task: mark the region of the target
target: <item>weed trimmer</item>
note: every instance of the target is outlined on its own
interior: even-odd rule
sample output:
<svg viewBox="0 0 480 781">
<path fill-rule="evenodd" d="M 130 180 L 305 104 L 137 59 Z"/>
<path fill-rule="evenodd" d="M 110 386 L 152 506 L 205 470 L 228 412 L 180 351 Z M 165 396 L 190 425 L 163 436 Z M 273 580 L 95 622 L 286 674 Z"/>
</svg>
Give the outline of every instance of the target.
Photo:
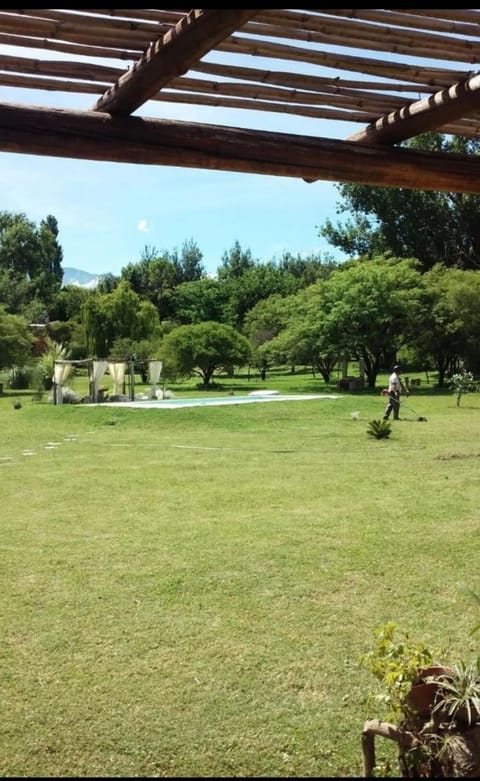
<svg viewBox="0 0 480 781">
<path fill-rule="evenodd" d="M 418 414 L 411 406 L 407 404 L 402 400 L 400 405 L 404 406 L 412 412 L 413 412 L 413 414 L 417 416 L 417 422 L 427 422 L 427 418 L 423 416 L 418 415 Z M 388 398 L 391 400 L 396 401 L 395 397 L 392 397 L 389 393 Z"/>
</svg>

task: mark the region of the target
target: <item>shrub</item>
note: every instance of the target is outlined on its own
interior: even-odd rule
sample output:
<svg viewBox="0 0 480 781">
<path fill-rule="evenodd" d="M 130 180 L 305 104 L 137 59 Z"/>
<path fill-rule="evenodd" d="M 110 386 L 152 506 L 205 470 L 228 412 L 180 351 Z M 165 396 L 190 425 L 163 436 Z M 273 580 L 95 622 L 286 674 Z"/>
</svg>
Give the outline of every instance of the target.
<svg viewBox="0 0 480 781">
<path fill-rule="evenodd" d="M 459 407 L 462 395 L 468 392 L 474 392 L 478 389 L 474 381 L 472 373 L 464 370 L 461 371 L 455 374 L 449 379 L 449 385 L 452 389 L 456 398 L 456 406 Z"/>
<path fill-rule="evenodd" d="M 377 439 L 381 439 L 390 437 L 391 431 L 391 424 L 388 420 L 382 419 L 373 419 L 369 424 L 367 430 L 367 434 Z"/>
<path fill-rule="evenodd" d="M 26 366 L 13 366 L 8 373 L 7 378 L 7 384 L 10 389 L 19 390 L 27 389 L 30 385 L 31 373 L 31 368 Z"/>
<path fill-rule="evenodd" d="M 66 346 L 47 336 L 45 339 L 45 349 L 39 359 L 38 364 L 43 375 L 44 388 L 47 390 L 51 389 L 55 367 L 55 360 L 66 360 L 71 356 Z"/>
</svg>

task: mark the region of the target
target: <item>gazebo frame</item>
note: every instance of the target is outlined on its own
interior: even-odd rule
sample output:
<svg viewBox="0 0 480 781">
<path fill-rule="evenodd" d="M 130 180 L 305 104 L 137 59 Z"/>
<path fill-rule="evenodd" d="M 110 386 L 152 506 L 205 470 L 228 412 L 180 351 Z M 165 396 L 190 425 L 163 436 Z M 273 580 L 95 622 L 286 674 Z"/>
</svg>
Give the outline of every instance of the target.
<svg viewBox="0 0 480 781">
<path fill-rule="evenodd" d="M 0 151 L 81 159 L 209 169 L 300 178 L 310 183 L 318 180 L 474 194 L 480 194 L 480 156 L 442 151 L 423 152 L 395 146 L 430 130 L 462 139 L 480 139 L 480 10 L 471 9 L 355 9 L 195 9 L 189 10 L 125 9 L 10 9 L 0 11 L 0 41 L 10 53 L 0 55 L 0 88 L 27 89 L 38 97 L 38 104 L 0 103 Z M 279 124 L 285 116 L 318 120 L 319 135 L 296 134 L 255 129 L 255 112 L 276 113 Z M 159 102 L 173 106 L 209 106 L 215 125 L 155 118 L 146 112 Z M 82 111 L 45 104 L 45 92 L 80 96 L 95 100 Z M 226 127 L 220 122 L 223 108 L 235 109 L 248 127 Z M 336 137 L 343 122 L 361 124 L 361 129 L 343 139 Z"/>
</svg>

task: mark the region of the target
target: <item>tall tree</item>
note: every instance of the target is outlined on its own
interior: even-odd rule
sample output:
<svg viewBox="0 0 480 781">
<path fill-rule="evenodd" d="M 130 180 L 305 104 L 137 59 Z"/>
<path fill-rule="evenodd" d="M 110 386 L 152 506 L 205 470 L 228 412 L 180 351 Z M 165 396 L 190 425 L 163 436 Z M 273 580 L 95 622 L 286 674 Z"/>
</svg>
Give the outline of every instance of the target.
<svg viewBox="0 0 480 781">
<path fill-rule="evenodd" d="M 58 240 L 59 229 L 57 219 L 52 215 L 47 215 L 46 219 L 41 221 L 40 228 L 41 231 L 50 231 L 50 232 L 54 238 L 54 248 L 51 255 L 50 262 L 51 266 L 50 271 L 61 281 L 63 278 L 63 272 L 62 268 L 63 256 L 63 248 L 59 245 Z"/>
<path fill-rule="evenodd" d="M 230 279 L 237 279 L 243 276 L 247 271 L 255 266 L 255 261 L 252 256 L 250 249 L 243 250 L 238 240 L 236 240 L 229 251 L 224 253 L 221 264 L 218 269 L 218 278 L 223 281 Z"/>
<path fill-rule="evenodd" d="M 172 299 L 174 290 L 177 284 L 177 268 L 166 252 L 160 253 L 152 248 L 146 248 L 139 262 L 129 264 L 121 270 L 121 278 L 129 283 L 134 291 L 142 298 L 147 299 L 157 307 L 161 319 L 166 319 L 172 317 Z"/>
<path fill-rule="evenodd" d="M 63 276 L 61 265 L 62 250 L 57 241 L 58 228 L 56 219 L 50 214 L 37 228 L 34 222 L 28 219 L 24 213 L 10 213 L 3 210 L 0 214 L 0 285 L 1 301 L 11 313 L 21 313 L 48 310 L 60 288 Z"/>
<path fill-rule="evenodd" d="M 102 275 L 98 278 L 98 282 L 96 288 L 98 292 L 104 294 L 108 293 L 112 293 L 121 281 L 121 277 L 109 272 Z"/>
<path fill-rule="evenodd" d="M 278 266 L 281 271 L 291 275 L 299 280 L 299 288 L 303 288 L 312 284 L 319 279 L 325 279 L 338 267 L 338 263 L 327 254 L 323 259 L 320 254 L 310 254 L 305 257 L 300 254 L 294 256 L 288 252 L 284 252 L 279 261 Z"/>
<path fill-rule="evenodd" d="M 296 297 L 292 296 L 285 297 L 278 294 L 274 294 L 261 300 L 251 309 L 246 314 L 244 324 L 244 332 L 252 344 L 252 363 L 259 370 L 262 380 L 266 380 L 266 373 L 277 356 L 277 351 L 270 349 L 273 342 L 287 325 Z"/>
<path fill-rule="evenodd" d="M 326 280 L 319 279 L 316 283 L 309 286 L 290 299 L 288 309 L 288 320 L 286 326 L 273 341 L 270 349 L 276 351 L 277 356 L 282 356 L 293 365 L 298 364 L 311 365 L 314 374 L 318 370 L 326 383 L 330 382 L 331 373 L 346 349 L 342 341 L 339 345 L 332 336 L 328 315 L 329 306 L 330 302 L 327 293 L 328 288 Z"/>
<path fill-rule="evenodd" d="M 50 320 L 57 320 L 66 321 L 74 319 L 80 320 L 82 308 L 84 301 L 94 292 L 86 288 L 76 285 L 67 285 L 60 290 L 56 296 L 50 311 Z"/>
<path fill-rule="evenodd" d="M 176 283 L 179 284 L 186 282 L 195 281 L 201 279 L 205 273 L 205 269 L 203 265 L 203 254 L 194 240 L 191 238 L 183 242 L 180 257 L 175 250 L 172 257 L 172 261 L 174 265 L 176 273 Z"/>
<path fill-rule="evenodd" d="M 446 378 L 457 370 L 461 363 L 476 372 L 480 369 L 479 345 L 480 341 L 480 271 L 451 269 L 438 264 L 422 276 L 425 289 L 425 300 L 421 324 L 413 336 L 412 345 L 420 361 L 425 365 L 434 367 L 438 373 L 438 383 L 440 387 L 444 386 Z"/>
<path fill-rule="evenodd" d="M 151 302 L 143 300 L 132 290 L 128 282 L 123 280 L 113 292 L 108 294 L 101 294 L 96 291 L 85 300 L 82 310 L 87 345 L 90 351 L 99 358 L 107 358 L 115 341 L 123 337 L 127 337 L 137 341 L 151 338 L 159 324 L 158 312 Z"/>
<path fill-rule="evenodd" d="M 480 196 L 443 192 L 435 192 L 397 188 L 377 187 L 355 184 L 338 184 L 337 188 L 342 199 L 337 207 L 337 214 L 348 213 L 353 216 L 343 225 L 339 223 L 335 226 L 328 219 L 320 229 L 320 235 L 352 257 L 359 256 L 373 257 L 389 251 L 397 257 L 414 257 L 419 259 L 422 271 L 426 271 L 437 263 L 464 269 L 480 268 Z M 405 142 L 401 146 L 419 150 L 460 152 L 477 156 L 480 152 L 480 141 L 458 138 L 453 140 L 440 134 L 427 133 Z"/>
<path fill-rule="evenodd" d="M 275 294 L 286 296 L 296 293 L 300 286 L 299 279 L 292 275 L 281 270 L 275 262 L 269 261 L 264 263 L 257 262 L 245 269 L 242 275 L 224 278 L 219 278 L 227 292 L 227 302 L 225 310 L 225 321 L 242 331 L 246 314 L 259 302 Z"/>
<path fill-rule="evenodd" d="M 363 360 L 369 387 L 374 388 L 378 372 L 401 348 L 409 343 L 417 327 L 423 291 L 421 274 L 416 269 L 416 262 L 412 259 L 400 259 L 380 256 L 364 262 L 359 261 L 336 271 L 323 283 L 324 317 L 322 314 L 322 333 L 325 344 L 329 344 L 339 355 L 344 354 Z"/>
</svg>

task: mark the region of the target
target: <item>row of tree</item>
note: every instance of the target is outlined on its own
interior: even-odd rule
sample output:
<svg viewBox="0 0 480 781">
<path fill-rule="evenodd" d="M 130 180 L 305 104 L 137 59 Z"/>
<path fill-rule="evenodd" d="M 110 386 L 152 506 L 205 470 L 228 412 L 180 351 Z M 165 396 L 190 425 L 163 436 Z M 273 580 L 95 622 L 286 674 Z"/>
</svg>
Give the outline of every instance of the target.
<svg viewBox="0 0 480 781">
<path fill-rule="evenodd" d="M 346 260 L 338 264 L 329 257 L 284 254 L 280 259 L 263 262 L 256 259 L 236 241 L 229 252 L 225 252 L 214 278 L 206 275 L 201 252 L 193 239 L 186 241 L 179 253 L 146 247 L 138 263 L 128 263 L 119 276 L 105 275 L 95 290 L 62 285 L 62 256 L 56 219 L 50 215 L 37 227 L 23 214 L 0 213 L 0 369 L 27 361 L 34 341 L 37 353 L 42 352 L 42 339 L 32 337 L 31 323 L 48 322 L 48 335 L 66 347 L 71 358 L 123 358 L 134 353 L 141 358 L 160 357 L 170 375 L 198 372 L 207 386 L 217 369 L 252 363 L 264 376 L 273 364 L 309 365 L 329 383 L 332 369 L 342 357 L 362 359 L 370 388 L 374 387 L 378 373 L 400 357 L 438 371 L 439 385 L 462 364 L 477 374 L 480 369 L 480 198 L 473 196 L 339 184 L 341 200 L 338 210 L 352 215 L 344 226 L 327 221 L 319 233 L 345 252 Z M 441 136 L 429 134 L 410 143 L 414 147 L 478 153 L 478 142 L 455 140 L 455 145 Z"/>
</svg>

